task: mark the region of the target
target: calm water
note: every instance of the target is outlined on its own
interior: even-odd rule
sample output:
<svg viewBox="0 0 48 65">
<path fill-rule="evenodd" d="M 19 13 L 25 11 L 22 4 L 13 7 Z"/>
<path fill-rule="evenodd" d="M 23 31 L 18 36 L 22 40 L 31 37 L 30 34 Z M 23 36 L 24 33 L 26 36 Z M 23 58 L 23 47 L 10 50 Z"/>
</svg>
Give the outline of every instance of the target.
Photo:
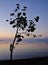
<svg viewBox="0 0 48 65">
<path fill-rule="evenodd" d="M 25 40 L 17 45 L 15 43 L 15 48 L 13 52 L 13 59 L 19 59 L 28 58 L 39 57 L 44 56 L 42 57 L 47 56 L 48 56 L 48 39 L 27 39 L 29 40 Z M 0 60 L 9 60 L 10 58 L 10 49 L 9 51 L 10 44 L 13 42 L 5 41 L 0 41 Z"/>
</svg>

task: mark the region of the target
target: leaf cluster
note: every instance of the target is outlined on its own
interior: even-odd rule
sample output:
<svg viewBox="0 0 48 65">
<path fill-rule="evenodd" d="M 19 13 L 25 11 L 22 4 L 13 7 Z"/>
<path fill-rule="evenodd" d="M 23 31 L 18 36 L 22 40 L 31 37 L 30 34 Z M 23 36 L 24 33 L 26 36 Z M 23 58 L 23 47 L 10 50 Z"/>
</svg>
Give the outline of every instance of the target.
<svg viewBox="0 0 48 65">
<path fill-rule="evenodd" d="M 27 7 L 25 6 L 24 5 L 22 9 L 20 9 L 20 4 L 16 4 L 16 7 L 13 13 L 10 13 L 11 18 L 10 19 L 10 20 L 5 20 L 8 22 L 9 21 L 10 25 L 12 25 L 13 28 L 18 28 L 19 30 L 19 28 L 24 31 L 26 29 L 27 32 L 34 32 L 36 28 L 35 26 L 37 25 L 34 23 L 39 21 L 39 16 L 37 16 L 33 19 L 35 20 L 28 20 L 26 15 L 28 15 L 26 13 Z M 21 39 L 25 37 L 17 34 L 16 36 L 17 40 L 17 42 L 19 42 L 23 40 Z M 28 35 L 29 37 L 29 34 Z M 35 38 L 35 35 L 34 36 Z"/>
</svg>

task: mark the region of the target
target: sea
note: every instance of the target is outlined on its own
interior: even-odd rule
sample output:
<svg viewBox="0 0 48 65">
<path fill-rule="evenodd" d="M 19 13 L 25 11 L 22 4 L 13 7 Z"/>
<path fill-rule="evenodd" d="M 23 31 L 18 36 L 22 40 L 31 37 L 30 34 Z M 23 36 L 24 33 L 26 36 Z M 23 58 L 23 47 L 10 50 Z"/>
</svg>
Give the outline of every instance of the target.
<svg viewBox="0 0 48 65">
<path fill-rule="evenodd" d="M 12 57 L 13 61 L 15 59 L 22 59 L 31 58 L 40 57 L 44 57 L 48 56 L 48 38 L 25 38 L 27 39 L 23 39 L 23 41 L 22 41 L 17 44 L 16 45 L 16 41 L 14 46 L 15 48 L 13 50 Z M 0 60 L 10 60 L 10 55 L 11 53 L 10 48 L 10 44 L 12 44 L 13 40 L 14 39 L 2 39 L 4 40 L 0 40 Z"/>
</svg>

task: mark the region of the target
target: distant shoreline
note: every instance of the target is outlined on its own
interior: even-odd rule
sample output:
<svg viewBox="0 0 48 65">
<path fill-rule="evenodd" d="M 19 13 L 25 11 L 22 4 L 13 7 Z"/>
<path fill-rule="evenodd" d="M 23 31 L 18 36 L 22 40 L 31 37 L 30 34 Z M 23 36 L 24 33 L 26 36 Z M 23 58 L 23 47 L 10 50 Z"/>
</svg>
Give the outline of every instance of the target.
<svg viewBox="0 0 48 65">
<path fill-rule="evenodd" d="M 48 38 L 28 38 L 24 39 L 20 42 L 23 43 L 21 42 L 28 43 L 48 43 Z M 9 38 L 11 39 L 0 39 L 0 42 L 13 42 L 13 39 Z"/>
</svg>

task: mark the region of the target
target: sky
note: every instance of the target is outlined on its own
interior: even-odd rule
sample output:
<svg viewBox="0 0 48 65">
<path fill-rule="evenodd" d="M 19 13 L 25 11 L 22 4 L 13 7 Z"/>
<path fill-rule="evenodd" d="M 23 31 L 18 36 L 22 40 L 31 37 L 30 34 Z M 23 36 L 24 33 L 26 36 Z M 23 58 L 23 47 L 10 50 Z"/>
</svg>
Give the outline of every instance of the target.
<svg viewBox="0 0 48 65">
<path fill-rule="evenodd" d="M 11 27 L 9 23 L 6 23 L 6 19 L 9 19 L 10 18 L 10 14 L 9 16 L 10 12 L 13 12 L 15 7 L 16 7 L 16 3 L 18 3 L 22 6 L 21 7 L 25 5 L 27 6 L 27 13 L 28 19 L 32 19 L 36 16 L 39 16 L 40 18 L 40 19 L 36 26 L 36 31 L 35 32 L 38 36 L 40 34 L 44 37 L 48 37 L 48 0 L 0 0 L 0 38 L 13 38 L 15 33 L 15 29 L 12 29 L 12 25 Z"/>
</svg>

